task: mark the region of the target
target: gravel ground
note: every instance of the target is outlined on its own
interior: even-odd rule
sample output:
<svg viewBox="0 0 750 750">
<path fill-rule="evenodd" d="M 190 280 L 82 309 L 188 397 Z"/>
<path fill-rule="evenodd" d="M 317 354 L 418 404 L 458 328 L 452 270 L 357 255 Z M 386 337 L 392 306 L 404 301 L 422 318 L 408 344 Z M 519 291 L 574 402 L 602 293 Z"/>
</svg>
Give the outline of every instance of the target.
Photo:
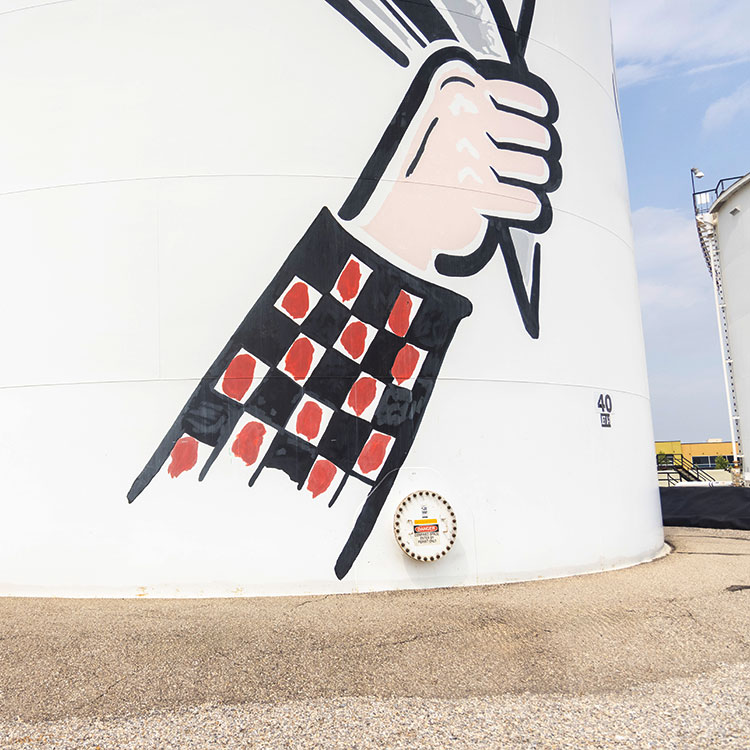
<svg viewBox="0 0 750 750">
<path fill-rule="evenodd" d="M 750 532 L 685 529 L 666 529 L 674 554 L 649 564 L 602 574 L 501 586 L 337 596 L 207 600 L 118 600 L 0 599 L 0 748 L 348 748 L 713 748 L 750 749 Z"/>
<path fill-rule="evenodd" d="M 453 700 L 344 698 L 264 704 L 254 703 L 226 706 L 207 705 L 170 712 L 153 712 L 139 718 L 77 719 L 47 723 L 10 722 L 0 726 L 6 737 L 0 748 L 94 749 L 99 748 L 186 750 L 193 748 L 409 748 L 497 748 L 512 749 L 653 748 L 663 750 L 746 750 L 750 745 L 750 664 L 720 667 L 715 673 L 696 679 L 675 679 L 628 689 L 621 693 L 580 696 L 530 694 Z"/>
</svg>

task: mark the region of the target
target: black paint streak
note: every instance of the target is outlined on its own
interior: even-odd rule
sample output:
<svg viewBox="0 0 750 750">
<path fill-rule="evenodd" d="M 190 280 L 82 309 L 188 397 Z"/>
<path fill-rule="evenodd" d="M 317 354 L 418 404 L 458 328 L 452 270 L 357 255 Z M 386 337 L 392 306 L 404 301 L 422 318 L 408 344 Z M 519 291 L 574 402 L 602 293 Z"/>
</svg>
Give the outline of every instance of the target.
<svg viewBox="0 0 750 750">
<path fill-rule="evenodd" d="M 296 484 L 298 490 L 302 489 L 304 482 L 313 466 L 318 454 L 312 445 L 297 437 L 284 432 L 279 431 L 263 461 L 261 469 L 268 468 L 278 469 L 285 472 L 290 479 Z M 257 470 L 254 478 L 259 474 Z"/>
<path fill-rule="evenodd" d="M 523 0 L 519 16 L 518 26 L 516 30 L 517 42 L 518 56 L 524 59 L 535 12 L 536 0 Z"/>
<path fill-rule="evenodd" d="M 393 6 L 389 0 L 381 0 L 382 3 L 386 8 L 398 21 L 403 27 L 422 47 L 426 47 L 426 42 L 416 34 L 409 23 L 405 19 L 403 15 Z"/>
<path fill-rule="evenodd" d="M 392 0 L 412 22 L 428 41 L 450 40 L 457 41 L 451 28 L 441 13 L 430 0 Z"/>
<path fill-rule="evenodd" d="M 425 150 L 427 142 L 432 132 L 440 120 L 436 116 L 430 124 L 419 147 L 414 159 L 406 171 L 406 178 L 409 178 L 416 168 Z"/>
<path fill-rule="evenodd" d="M 494 220 L 490 220 L 485 236 L 477 249 L 465 256 L 458 256 L 442 253 L 435 258 L 435 268 L 441 274 L 448 277 L 468 277 L 480 272 L 491 260 L 495 255 L 498 245 L 498 239 Z"/>
<path fill-rule="evenodd" d="M 486 0 L 489 9 L 494 19 L 509 58 L 511 65 L 518 66 L 525 66 L 522 59 L 519 55 L 518 38 L 514 27 L 503 0 Z"/>
<path fill-rule="evenodd" d="M 497 222 L 498 242 L 504 257 L 509 278 L 523 323 L 530 337 L 536 340 L 540 336 L 539 313 L 540 279 L 541 269 L 541 247 L 539 243 L 535 243 L 532 265 L 532 273 L 531 292 L 528 296 L 511 234 L 506 226 L 501 222 Z"/>
<path fill-rule="evenodd" d="M 366 37 L 398 64 L 403 67 L 407 67 L 409 63 L 409 58 L 389 40 L 347 0 L 325 0 L 330 5 L 349 21 Z"/>
<path fill-rule="evenodd" d="M 540 334 L 539 311 L 541 261 L 541 247 L 539 243 L 535 245 L 532 269 L 531 294 L 527 292 L 514 243 L 506 222 L 495 218 L 490 218 L 487 232 L 483 241 L 479 248 L 471 254 L 460 258 L 445 254 L 438 256 L 435 264 L 438 271 L 445 276 L 468 276 L 478 272 L 492 259 L 498 247 L 502 251 L 513 293 L 526 331 L 534 339 L 538 339 Z"/>
<path fill-rule="evenodd" d="M 471 81 L 467 79 L 460 76 L 453 76 L 448 78 L 441 84 L 440 89 L 442 90 L 446 86 L 451 83 L 458 82 L 466 84 L 475 89 L 475 84 Z"/>
<path fill-rule="evenodd" d="M 335 503 L 338 499 L 340 495 L 343 490 L 349 475 L 344 475 L 344 477 L 341 481 L 337 489 L 329 502 L 328 507 L 331 508 Z"/>
</svg>

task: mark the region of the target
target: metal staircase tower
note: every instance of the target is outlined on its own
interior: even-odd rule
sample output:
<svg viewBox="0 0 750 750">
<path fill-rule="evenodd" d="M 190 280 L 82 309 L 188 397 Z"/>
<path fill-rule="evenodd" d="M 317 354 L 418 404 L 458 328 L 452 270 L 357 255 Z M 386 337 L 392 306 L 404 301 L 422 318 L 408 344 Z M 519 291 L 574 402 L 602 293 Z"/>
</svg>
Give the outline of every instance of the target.
<svg viewBox="0 0 750 750">
<path fill-rule="evenodd" d="M 719 243 L 716 225 L 716 218 L 711 209 L 723 187 L 721 183 L 717 189 L 693 194 L 697 228 L 704 257 L 714 281 L 714 288 L 717 316 L 724 368 L 725 383 L 735 457 L 744 467 L 744 455 L 741 426 L 737 403 L 733 362 L 726 313 L 726 309 Z"/>
</svg>

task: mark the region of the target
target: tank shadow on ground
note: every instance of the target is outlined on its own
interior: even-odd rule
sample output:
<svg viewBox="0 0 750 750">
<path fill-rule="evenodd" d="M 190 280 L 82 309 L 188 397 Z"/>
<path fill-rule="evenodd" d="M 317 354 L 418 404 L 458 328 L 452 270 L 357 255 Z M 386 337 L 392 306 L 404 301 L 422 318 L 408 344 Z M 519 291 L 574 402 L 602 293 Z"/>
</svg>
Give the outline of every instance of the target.
<svg viewBox="0 0 750 750">
<path fill-rule="evenodd" d="M 583 694 L 618 691 L 633 685 L 707 673 L 721 665 L 750 660 L 750 589 L 750 532 L 669 528 L 666 536 L 676 553 L 649 564 L 602 574 L 501 586 L 319 597 L 194 600 L 132 600 L 0 599 L 0 719 L 46 720 L 78 716 L 130 715 L 207 703 L 269 702 L 347 696 L 451 698 L 530 693 Z"/>
</svg>

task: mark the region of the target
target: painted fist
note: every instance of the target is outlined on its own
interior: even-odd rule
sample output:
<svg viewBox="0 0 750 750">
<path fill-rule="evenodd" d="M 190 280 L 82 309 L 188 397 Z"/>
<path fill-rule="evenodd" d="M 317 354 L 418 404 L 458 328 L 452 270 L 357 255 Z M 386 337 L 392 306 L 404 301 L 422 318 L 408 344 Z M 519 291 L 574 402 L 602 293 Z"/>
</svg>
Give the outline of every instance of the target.
<svg viewBox="0 0 750 750">
<path fill-rule="evenodd" d="M 425 62 L 358 184 L 362 193 L 370 192 L 354 223 L 382 246 L 420 269 L 428 269 L 436 253 L 467 256 L 482 243 L 491 217 L 538 234 L 547 230 L 552 219 L 548 193 L 556 189 L 561 182 L 560 139 L 553 125 L 558 115 L 557 101 L 548 85 L 521 66 L 477 59 L 462 49 L 441 50 Z M 355 193 L 341 211 L 343 219 Z"/>
</svg>

